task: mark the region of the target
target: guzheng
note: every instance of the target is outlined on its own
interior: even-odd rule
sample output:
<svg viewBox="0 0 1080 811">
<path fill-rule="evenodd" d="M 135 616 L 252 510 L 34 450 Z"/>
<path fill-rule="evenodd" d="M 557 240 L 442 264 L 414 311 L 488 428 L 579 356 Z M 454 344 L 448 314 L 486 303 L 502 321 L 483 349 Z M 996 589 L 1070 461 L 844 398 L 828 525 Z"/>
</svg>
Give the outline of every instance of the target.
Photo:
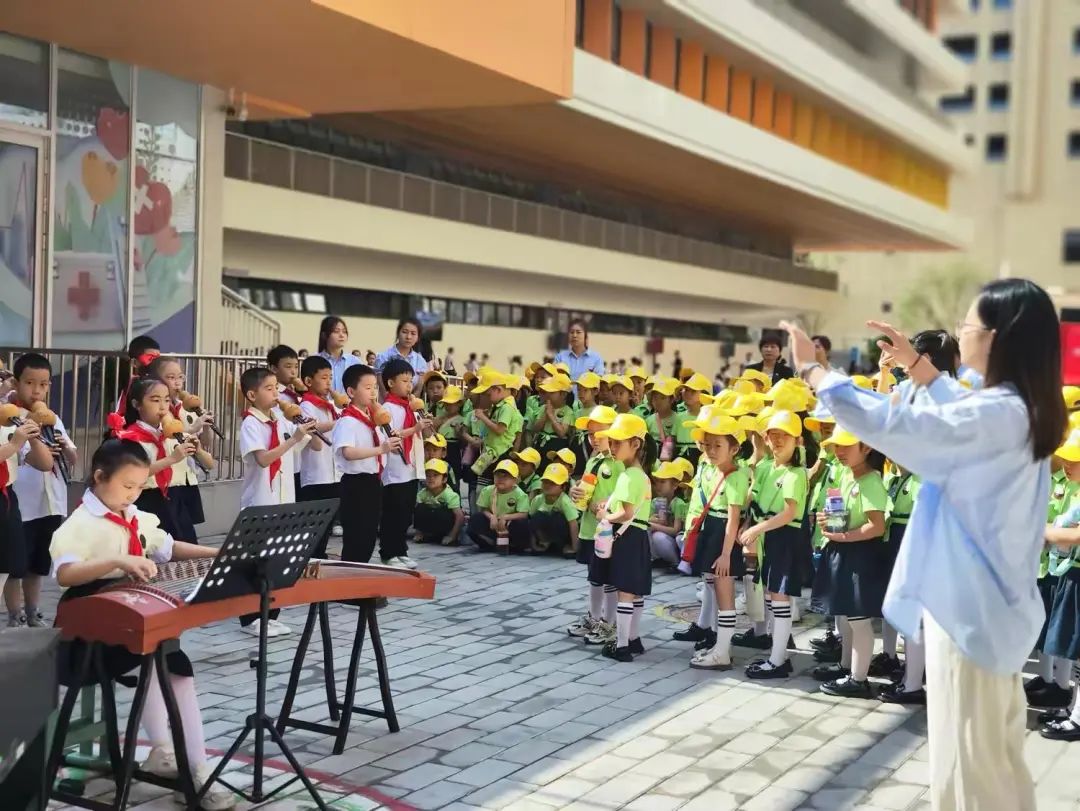
<svg viewBox="0 0 1080 811">
<path fill-rule="evenodd" d="M 58 608 L 56 624 L 65 639 L 77 638 L 109 645 L 122 645 L 134 654 L 149 655 L 164 641 L 177 638 L 183 631 L 259 611 L 259 596 L 252 595 L 192 604 L 184 602 L 207 574 L 210 560 L 206 559 L 206 571 L 195 561 L 164 565 L 155 579 L 146 583 L 124 580 L 93 595 L 61 603 Z M 434 596 L 435 578 L 425 573 L 370 564 L 360 564 L 335 561 L 312 561 L 302 578 L 292 586 L 271 591 L 271 608 L 281 608 L 316 603 L 384 597 L 430 599 Z"/>
</svg>

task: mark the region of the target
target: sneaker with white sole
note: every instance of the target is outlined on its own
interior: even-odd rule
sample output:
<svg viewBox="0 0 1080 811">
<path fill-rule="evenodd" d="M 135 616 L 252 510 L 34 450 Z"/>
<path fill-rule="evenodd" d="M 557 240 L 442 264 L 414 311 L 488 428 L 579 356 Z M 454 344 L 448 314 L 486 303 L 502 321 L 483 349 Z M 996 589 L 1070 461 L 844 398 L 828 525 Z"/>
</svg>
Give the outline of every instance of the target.
<svg viewBox="0 0 1080 811">
<path fill-rule="evenodd" d="M 331 531 L 331 535 L 334 537 L 343 537 L 343 530 L 340 524 L 333 524 Z"/>
<path fill-rule="evenodd" d="M 615 625 L 604 621 L 600 621 L 593 632 L 585 637 L 585 643 L 589 645 L 606 645 L 616 639 L 616 629 Z"/>
<path fill-rule="evenodd" d="M 567 632 L 571 637 L 582 638 L 587 637 L 595 631 L 600 621 L 594 619 L 591 615 L 586 615 L 567 628 Z"/>
<path fill-rule="evenodd" d="M 51 627 L 42 613 L 35 609 L 35 610 L 26 612 L 26 623 L 28 627 L 40 628 Z"/>
<path fill-rule="evenodd" d="M 25 627 L 27 623 L 26 617 L 24 613 L 20 611 L 20 612 L 8 615 L 8 619 L 7 628 L 14 628 Z"/>
<path fill-rule="evenodd" d="M 219 782 L 215 782 L 203 797 L 198 807 L 204 811 L 226 811 L 235 807 L 237 803 L 237 797 L 234 793 Z M 214 769 L 208 763 L 197 768 L 193 775 L 193 780 L 196 793 L 200 790 Z M 183 793 L 176 791 L 173 798 L 180 803 L 184 802 Z"/>
<path fill-rule="evenodd" d="M 153 747 L 148 757 L 141 765 L 142 771 L 164 778 L 176 778 L 178 774 L 177 763 L 174 750 L 166 747 Z"/>
<path fill-rule="evenodd" d="M 291 633 L 291 628 L 278 620 L 270 619 L 267 624 L 267 638 L 274 638 L 284 636 Z M 254 637 L 258 637 L 260 633 L 260 624 L 258 620 L 242 627 L 242 631 Z"/>
<path fill-rule="evenodd" d="M 735 603 L 735 610 L 738 615 L 745 615 L 747 605 L 745 596 L 741 594 L 736 596 Z"/>
<path fill-rule="evenodd" d="M 409 568 L 400 557 L 394 557 L 382 560 L 383 565 L 395 568 L 403 569 L 407 569 Z"/>
<path fill-rule="evenodd" d="M 414 570 L 418 568 L 419 564 L 415 561 L 406 555 L 401 555 L 398 559 L 403 565 L 409 569 Z"/>
<path fill-rule="evenodd" d="M 718 645 L 712 648 L 701 652 L 694 656 L 690 663 L 690 667 L 696 669 L 725 671 L 732 669 L 732 665 L 729 651 L 721 650 Z"/>
</svg>

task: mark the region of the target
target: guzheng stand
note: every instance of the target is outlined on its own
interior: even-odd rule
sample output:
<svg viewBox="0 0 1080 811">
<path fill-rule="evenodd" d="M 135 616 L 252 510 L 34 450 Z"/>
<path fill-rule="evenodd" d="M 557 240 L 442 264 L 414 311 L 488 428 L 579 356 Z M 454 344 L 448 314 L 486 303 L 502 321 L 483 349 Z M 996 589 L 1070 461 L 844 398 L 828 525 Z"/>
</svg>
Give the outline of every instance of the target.
<svg viewBox="0 0 1080 811">
<path fill-rule="evenodd" d="M 204 599 L 220 599 L 254 593 L 260 597 L 258 659 L 251 663 L 257 677 L 255 712 L 247 717 L 245 727 L 218 764 L 196 798 L 196 805 L 216 780 L 252 803 L 263 803 L 300 779 L 319 809 L 326 811 L 327 807 L 266 711 L 267 655 L 268 626 L 272 590 L 293 586 L 304 571 L 315 547 L 327 531 L 338 510 L 339 500 L 333 499 L 272 508 L 249 508 L 242 512 L 222 547 L 214 566 L 206 577 L 211 587 L 204 587 L 191 602 L 196 604 L 207 591 L 218 593 Z M 250 733 L 254 735 L 254 780 L 249 794 L 220 779 L 223 770 L 237 753 Z M 262 792 L 265 734 L 271 737 L 297 775 L 268 793 Z M 230 557 L 233 565 L 223 566 L 220 577 L 215 577 L 217 562 Z"/>
<path fill-rule="evenodd" d="M 329 735 L 335 738 L 333 753 L 340 754 L 344 751 L 353 713 L 385 719 L 390 732 L 395 733 L 400 729 L 393 704 L 387 663 L 378 627 L 375 598 L 351 600 L 346 604 L 357 606 L 359 610 L 347 674 L 343 700 L 337 698 L 329 617 L 329 603 L 311 604 L 305 626 L 296 651 L 281 711 L 277 723 L 277 732 L 282 733 L 289 727 Z M 315 723 L 292 717 L 291 713 L 307 651 L 317 619 L 322 637 L 324 678 L 330 719 L 334 724 Z M 372 650 L 376 664 L 383 709 L 379 710 L 354 705 L 359 662 L 366 629 L 370 638 Z M 363 564 L 338 564 L 366 568 L 385 568 Z"/>
</svg>

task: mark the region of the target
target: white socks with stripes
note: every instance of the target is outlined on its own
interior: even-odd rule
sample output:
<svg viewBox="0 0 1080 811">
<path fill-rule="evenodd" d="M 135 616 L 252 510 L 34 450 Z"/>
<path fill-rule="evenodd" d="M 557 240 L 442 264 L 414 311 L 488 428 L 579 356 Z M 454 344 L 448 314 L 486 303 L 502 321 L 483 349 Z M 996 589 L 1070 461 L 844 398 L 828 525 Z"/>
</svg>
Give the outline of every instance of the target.
<svg viewBox="0 0 1080 811">
<path fill-rule="evenodd" d="M 640 638 L 640 625 L 644 607 L 644 598 L 636 598 L 633 602 L 633 612 L 630 625 L 629 634 L 629 640 L 635 640 Z"/>
<path fill-rule="evenodd" d="M 787 660 L 787 644 L 792 629 L 791 602 L 770 601 L 773 618 L 772 643 L 770 661 L 773 665 L 779 667 Z"/>
<path fill-rule="evenodd" d="M 735 609 L 727 610 L 720 609 L 715 615 L 717 623 L 717 641 L 714 649 L 718 649 L 727 653 L 730 659 L 731 642 L 735 631 L 736 625 L 736 613 Z"/>
<path fill-rule="evenodd" d="M 631 632 L 635 608 L 634 602 L 629 602 L 617 601 L 616 626 L 616 643 L 618 648 L 624 648 L 628 646 L 631 636 Z"/>
<path fill-rule="evenodd" d="M 701 628 L 716 631 L 717 625 L 717 605 L 715 593 L 715 575 L 705 574 L 703 578 L 703 587 L 700 610 L 696 624 Z"/>
</svg>

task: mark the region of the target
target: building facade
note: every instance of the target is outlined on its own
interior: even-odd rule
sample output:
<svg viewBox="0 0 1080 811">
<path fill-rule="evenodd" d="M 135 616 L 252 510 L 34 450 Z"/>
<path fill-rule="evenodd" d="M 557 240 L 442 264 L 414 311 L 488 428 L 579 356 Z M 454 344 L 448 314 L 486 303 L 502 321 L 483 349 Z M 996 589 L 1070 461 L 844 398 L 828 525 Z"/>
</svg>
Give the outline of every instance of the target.
<svg viewBox="0 0 1080 811">
<path fill-rule="evenodd" d="M 248 300 L 280 325 L 281 340 L 314 351 L 318 321 L 329 312 L 346 317 L 357 350 L 388 346 L 397 318 L 416 315 L 442 332 L 435 351 L 489 352 L 494 363 L 548 353 L 572 316 L 591 320 L 594 345 L 610 358 L 645 355 L 645 339 L 664 338 L 663 363 L 678 349 L 685 363 L 710 372 L 782 316 L 828 312 L 840 303 L 838 275 L 801 261 L 809 251 L 942 251 L 967 246 L 971 230 L 954 213 L 954 178 L 970 169 L 971 149 L 926 97 L 964 92 L 969 71 L 933 34 L 948 3 L 780 0 L 559 0 L 555 2 L 377 3 L 330 0 L 284 2 L 271 14 L 255 0 L 189 2 L 159 19 L 158 7 L 129 0 L 20 2 L 0 7 L 0 263 L 6 294 L 0 307 L 0 343 L 118 349 L 133 335 L 150 331 L 171 351 L 245 351 L 222 312 L 229 300 Z"/>
</svg>

